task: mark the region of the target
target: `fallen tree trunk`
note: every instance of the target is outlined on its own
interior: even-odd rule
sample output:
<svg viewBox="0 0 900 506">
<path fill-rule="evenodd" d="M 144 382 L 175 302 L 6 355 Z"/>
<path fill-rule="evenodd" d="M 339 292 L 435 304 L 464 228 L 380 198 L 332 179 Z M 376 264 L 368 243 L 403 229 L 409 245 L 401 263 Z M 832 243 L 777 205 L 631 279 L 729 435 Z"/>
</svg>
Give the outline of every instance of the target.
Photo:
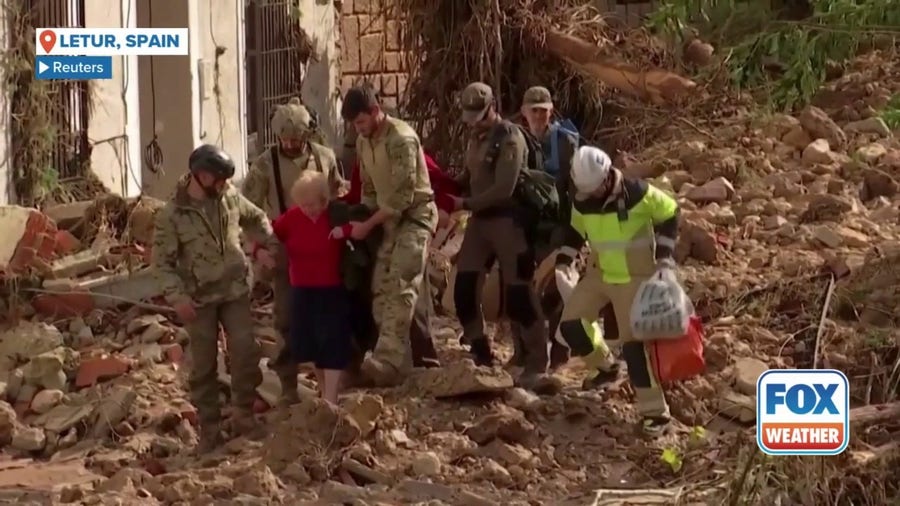
<svg viewBox="0 0 900 506">
<path fill-rule="evenodd" d="M 598 80 L 609 86 L 657 105 L 669 103 L 695 89 L 697 84 L 691 80 L 669 71 L 658 69 L 641 69 L 634 65 L 617 60 L 603 54 L 601 49 L 577 37 L 556 31 L 548 31 L 546 35 L 546 48 L 556 56 L 565 61 L 584 76 Z"/>
<path fill-rule="evenodd" d="M 850 410 L 849 419 L 851 424 L 858 426 L 865 426 L 892 421 L 900 421 L 900 401 L 897 402 L 859 407 Z"/>
</svg>

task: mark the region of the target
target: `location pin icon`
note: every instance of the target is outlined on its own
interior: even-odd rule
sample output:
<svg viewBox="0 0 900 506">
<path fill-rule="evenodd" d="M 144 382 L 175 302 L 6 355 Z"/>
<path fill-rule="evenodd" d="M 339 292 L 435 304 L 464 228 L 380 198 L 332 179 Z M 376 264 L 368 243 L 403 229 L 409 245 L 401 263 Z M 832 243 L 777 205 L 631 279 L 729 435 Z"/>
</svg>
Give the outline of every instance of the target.
<svg viewBox="0 0 900 506">
<path fill-rule="evenodd" d="M 51 30 L 44 30 L 39 37 L 39 41 L 46 54 L 47 53 L 50 53 L 54 46 L 57 39 L 55 32 Z"/>
</svg>

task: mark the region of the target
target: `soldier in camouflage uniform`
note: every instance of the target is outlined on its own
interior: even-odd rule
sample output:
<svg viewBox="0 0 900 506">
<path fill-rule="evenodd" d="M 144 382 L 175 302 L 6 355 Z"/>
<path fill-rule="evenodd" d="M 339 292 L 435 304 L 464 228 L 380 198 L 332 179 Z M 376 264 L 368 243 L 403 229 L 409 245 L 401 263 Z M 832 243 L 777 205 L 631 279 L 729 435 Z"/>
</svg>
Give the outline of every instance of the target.
<svg viewBox="0 0 900 506">
<path fill-rule="evenodd" d="M 371 356 L 367 357 L 362 366 L 362 373 L 378 385 L 387 386 L 401 383 L 412 366 L 409 332 L 425 270 L 429 242 L 436 228 L 438 215 L 422 148 L 417 134 L 408 124 L 382 112 L 375 91 L 366 86 L 349 89 L 345 96 L 341 112 L 344 120 L 352 123 L 359 136 L 355 147 L 360 165 L 362 203 L 375 211 L 369 220 L 354 223 L 351 235 L 355 240 L 362 240 L 377 227 L 383 226 L 384 239 L 377 253 L 372 283 L 373 299 L 373 312 L 379 331 L 377 343 Z"/>
<path fill-rule="evenodd" d="M 278 244 L 265 213 L 246 199 L 228 181 L 234 174 L 234 162 L 224 151 L 215 146 L 203 145 L 194 150 L 189 159 L 190 173 L 179 181 L 174 197 L 157 213 L 152 262 L 165 289 L 165 294 L 189 333 L 192 362 L 189 384 L 192 401 L 196 406 L 201 426 L 200 452 L 209 452 L 221 443 L 219 388 L 217 368 L 219 324 L 224 328 L 231 362 L 232 394 L 235 409 L 231 433 L 257 437 L 263 434 L 251 411 L 262 376 L 259 367 L 260 351 L 252 332 L 253 323 L 250 301 L 250 268 L 240 243 L 241 230 L 245 230 L 270 247 Z M 258 259 L 265 266 L 274 267 L 274 259 L 262 253 Z"/>
<path fill-rule="evenodd" d="M 308 109 L 295 98 L 276 108 L 271 121 L 272 130 L 278 138 L 278 144 L 264 151 L 253 163 L 243 185 L 243 193 L 252 202 L 266 212 L 273 221 L 291 206 L 290 189 L 303 170 L 315 170 L 325 173 L 329 180 L 331 190 L 335 195 L 342 183 L 335 153 L 329 148 L 311 140 L 316 128 L 315 123 Z M 282 337 L 282 350 L 272 365 L 280 379 L 283 393 L 282 404 L 292 404 L 299 400 L 297 392 L 297 364 L 292 361 L 286 347 L 290 318 L 290 290 L 287 259 L 280 244 L 275 251 L 276 266 L 273 277 L 274 306 L 273 310 L 276 329 Z"/>
</svg>

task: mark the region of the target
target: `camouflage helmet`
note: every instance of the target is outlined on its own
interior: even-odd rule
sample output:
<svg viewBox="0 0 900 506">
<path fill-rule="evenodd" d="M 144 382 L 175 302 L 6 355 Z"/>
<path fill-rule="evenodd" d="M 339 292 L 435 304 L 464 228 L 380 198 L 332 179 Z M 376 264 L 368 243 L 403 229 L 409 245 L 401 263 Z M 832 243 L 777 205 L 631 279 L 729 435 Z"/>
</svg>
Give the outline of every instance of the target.
<svg viewBox="0 0 900 506">
<path fill-rule="evenodd" d="M 279 137 L 303 137 L 311 133 L 315 130 L 315 122 L 309 110 L 301 103 L 300 99 L 295 97 L 285 104 L 277 106 L 272 116 L 271 123 L 272 130 L 275 135 Z"/>
</svg>

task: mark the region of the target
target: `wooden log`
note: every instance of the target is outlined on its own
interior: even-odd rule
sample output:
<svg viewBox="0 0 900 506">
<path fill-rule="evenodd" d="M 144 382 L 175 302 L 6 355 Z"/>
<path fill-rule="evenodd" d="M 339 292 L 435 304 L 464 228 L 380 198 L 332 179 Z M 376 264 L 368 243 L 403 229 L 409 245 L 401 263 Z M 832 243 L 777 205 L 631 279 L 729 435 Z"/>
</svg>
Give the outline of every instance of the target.
<svg viewBox="0 0 900 506">
<path fill-rule="evenodd" d="M 865 406 L 851 409 L 849 417 L 851 425 L 856 426 L 865 426 L 892 421 L 900 421 L 900 401 L 889 403 Z"/>
</svg>

